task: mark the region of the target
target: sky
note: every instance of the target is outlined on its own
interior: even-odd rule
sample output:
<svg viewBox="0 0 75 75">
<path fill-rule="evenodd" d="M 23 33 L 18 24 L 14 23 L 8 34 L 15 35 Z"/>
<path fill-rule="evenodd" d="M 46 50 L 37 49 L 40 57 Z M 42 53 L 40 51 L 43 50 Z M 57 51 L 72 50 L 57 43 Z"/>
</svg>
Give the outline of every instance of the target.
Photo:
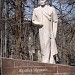
<svg viewBox="0 0 75 75">
<path fill-rule="evenodd" d="M 33 13 L 34 6 L 32 0 L 27 0 L 27 5 L 26 5 L 27 7 L 25 7 L 26 10 L 25 10 L 26 18 L 28 18 L 31 19 L 32 15 L 29 15 Z M 63 14 L 67 14 L 69 10 L 72 9 L 71 13 L 67 15 L 67 17 L 75 17 L 74 15 L 75 15 L 75 8 L 74 9 L 72 9 L 72 6 L 70 5 L 69 7 L 67 3 L 62 3 L 61 7 L 63 11 Z M 54 5 L 55 7 L 59 9 L 60 7 L 59 6 L 58 0 L 53 0 L 52 5 Z M 67 6 L 68 6 L 68 7 Z M 74 6 L 75 7 L 75 6 Z M 58 13 L 58 12 L 57 12 Z"/>
</svg>

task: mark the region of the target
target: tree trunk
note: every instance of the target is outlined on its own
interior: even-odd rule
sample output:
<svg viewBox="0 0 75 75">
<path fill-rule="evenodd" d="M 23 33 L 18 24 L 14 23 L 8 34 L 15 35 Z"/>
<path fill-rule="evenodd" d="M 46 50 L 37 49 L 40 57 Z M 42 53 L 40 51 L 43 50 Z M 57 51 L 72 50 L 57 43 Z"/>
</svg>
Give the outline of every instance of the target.
<svg viewBox="0 0 75 75">
<path fill-rule="evenodd" d="M 16 9 L 15 14 L 16 21 L 18 25 L 18 35 L 15 36 L 17 36 L 16 39 L 16 57 L 19 58 L 20 58 L 21 46 L 21 42 L 22 32 L 22 28 L 23 16 L 22 5 L 22 1 L 20 0 L 15 0 L 15 4 L 16 6 L 15 11 Z"/>
<path fill-rule="evenodd" d="M 2 0 L 0 0 L 0 20 L 2 16 Z"/>
<path fill-rule="evenodd" d="M 0 50 L 1 54 L 1 58 L 2 56 L 2 37 L 3 39 L 2 34 L 2 29 L 1 31 L 1 52 Z"/>
<path fill-rule="evenodd" d="M 8 11 L 9 9 L 8 0 L 5 0 L 5 50 L 4 53 L 6 58 L 7 56 L 7 21 L 9 17 Z"/>
</svg>

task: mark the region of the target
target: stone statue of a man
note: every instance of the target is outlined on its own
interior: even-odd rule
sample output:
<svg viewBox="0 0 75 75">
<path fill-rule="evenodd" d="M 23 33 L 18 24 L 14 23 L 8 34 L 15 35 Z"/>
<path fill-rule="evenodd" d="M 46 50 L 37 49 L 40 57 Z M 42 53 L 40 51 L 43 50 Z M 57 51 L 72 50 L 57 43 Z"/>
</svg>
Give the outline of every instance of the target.
<svg viewBox="0 0 75 75">
<path fill-rule="evenodd" d="M 58 53 L 57 50 L 56 42 L 55 41 L 57 30 L 57 26 L 58 20 L 57 15 L 55 11 L 54 7 L 50 7 L 49 5 L 46 5 L 46 0 L 40 0 L 40 6 L 34 9 L 32 18 L 32 22 L 35 26 L 39 26 L 40 27 L 39 30 L 39 36 L 41 49 L 42 57 L 42 62 L 47 63 L 53 63 L 54 65 L 55 61 L 53 56 Z"/>
</svg>

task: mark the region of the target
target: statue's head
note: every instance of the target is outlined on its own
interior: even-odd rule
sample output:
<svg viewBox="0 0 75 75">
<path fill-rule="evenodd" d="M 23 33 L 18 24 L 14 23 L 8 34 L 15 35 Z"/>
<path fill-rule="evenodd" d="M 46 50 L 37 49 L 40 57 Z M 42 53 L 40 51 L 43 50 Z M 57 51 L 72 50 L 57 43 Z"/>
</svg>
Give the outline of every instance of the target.
<svg viewBox="0 0 75 75">
<path fill-rule="evenodd" d="M 41 6 L 45 6 L 46 4 L 46 0 L 40 0 L 40 4 Z"/>
</svg>

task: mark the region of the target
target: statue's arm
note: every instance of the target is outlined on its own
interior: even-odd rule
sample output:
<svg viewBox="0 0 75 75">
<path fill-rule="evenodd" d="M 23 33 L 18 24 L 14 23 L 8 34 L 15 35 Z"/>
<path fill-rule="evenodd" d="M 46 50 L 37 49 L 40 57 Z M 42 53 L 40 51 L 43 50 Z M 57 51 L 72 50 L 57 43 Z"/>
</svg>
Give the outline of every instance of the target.
<svg viewBox="0 0 75 75">
<path fill-rule="evenodd" d="M 56 37 L 57 29 L 58 19 L 57 14 L 54 7 L 53 8 L 53 32 L 55 39 Z"/>
<path fill-rule="evenodd" d="M 36 26 L 42 26 L 42 23 L 37 21 L 37 17 L 34 9 L 33 13 L 32 20 L 33 25 Z"/>
</svg>

